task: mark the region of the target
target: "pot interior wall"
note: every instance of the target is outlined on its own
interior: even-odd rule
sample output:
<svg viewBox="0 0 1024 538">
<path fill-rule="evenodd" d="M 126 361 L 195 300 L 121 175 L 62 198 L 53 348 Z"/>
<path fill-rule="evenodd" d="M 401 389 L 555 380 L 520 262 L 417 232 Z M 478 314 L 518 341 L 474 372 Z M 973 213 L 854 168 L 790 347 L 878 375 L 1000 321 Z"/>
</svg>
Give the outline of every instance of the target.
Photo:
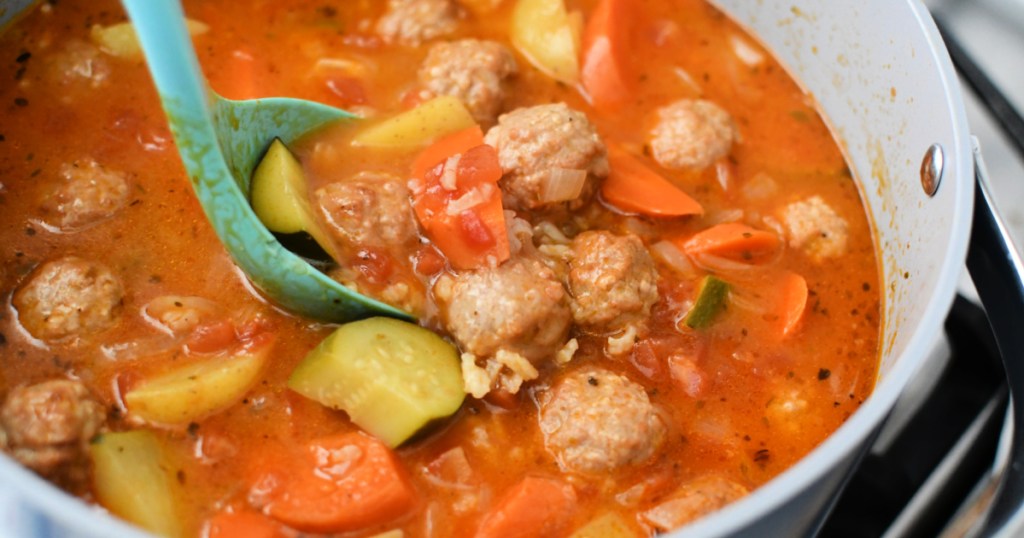
<svg viewBox="0 0 1024 538">
<path fill-rule="evenodd" d="M 760 38 L 819 104 L 846 153 L 873 222 L 882 268 L 885 299 L 880 385 L 912 346 L 922 346 L 935 337 L 953 296 L 955 278 L 959 275 L 965 257 L 972 198 L 972 161 L 958 85 L 941 42 L 923 5 L 915 0 L 847 2 L 715 0 L 716 4 Z M 943 146 L 946 170 L 936 196 L 928 197 L 921 185 L 921 163 L 931 144 Z"/>
</svg>

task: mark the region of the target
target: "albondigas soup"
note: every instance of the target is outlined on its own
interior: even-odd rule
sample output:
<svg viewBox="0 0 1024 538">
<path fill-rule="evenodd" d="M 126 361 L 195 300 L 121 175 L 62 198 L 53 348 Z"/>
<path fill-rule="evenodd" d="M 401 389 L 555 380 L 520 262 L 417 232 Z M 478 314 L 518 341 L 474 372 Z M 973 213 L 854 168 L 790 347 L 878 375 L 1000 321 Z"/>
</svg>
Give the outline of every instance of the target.
<svg viewBox="0 0 1024 538">
<path fill-rule="evenodd" d="M 0 233 L 4 308 L 0 324 L 0 438 L 5 453 L 75 495 L 155 533 L 170 536 L 564 536 L 643 537 L 674 529 L 745 495 L 790 466 L 846 420 L 874 387 L 881 303 L 870 225 L 844 159 L 811 100 L 757 42 L 704 0 L 455 0 L 185 1 L 190 31 L 211 85 L 227 97 L 298 96 L 345 108 L 363 118 L 334 125 L 288 145 L 272 140 L 253 176 L 251 202 L 265 225 L 341 283 L 414 314 L 419 324 L 376 317 L 335 327 L 277 309 L 248 283 L 218 242 L 191 191 L 130 25 L 114 1 L 50 0 L 0 36 Z"/>
</svg>

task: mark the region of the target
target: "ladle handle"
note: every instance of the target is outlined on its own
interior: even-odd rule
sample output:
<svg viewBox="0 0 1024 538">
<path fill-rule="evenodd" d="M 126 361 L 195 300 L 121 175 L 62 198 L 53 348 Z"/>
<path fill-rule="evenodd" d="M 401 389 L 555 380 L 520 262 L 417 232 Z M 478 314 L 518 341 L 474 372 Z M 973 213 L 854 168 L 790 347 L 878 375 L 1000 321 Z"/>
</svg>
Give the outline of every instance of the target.
<svg viewBox="0 0 1024 538">
<path fill-rule="evenodd" d="M 167 111 L 177 110 L 183 113 L 202 114 L 204 118 L 210 118 L 210 96 L 186 25 L 184 13 L 179 0 L 121 0 L 135 28 L 156 86 Z M 180 121 L 188 118 L 174 118 L 169 118 L 173 130 Z M 214 136 L 211 128 L 209 135 Z"/>
<path fill-rule="evenodd" d="M 972 234 L 967 260 L 967 267 L 985 309 L 1001 355 L 1011 396 L 1011 406 L 1014 419 L 1009 459 L 983 529 L 981 536 L 999 535 L 1011 531 L 1024 523 L 1024 425 L 1024 264 L 1007 227 L 995 208 L 985 166 L 976 139 L 973 145 L 975 165 L 976 189 Z"/>
</svg>

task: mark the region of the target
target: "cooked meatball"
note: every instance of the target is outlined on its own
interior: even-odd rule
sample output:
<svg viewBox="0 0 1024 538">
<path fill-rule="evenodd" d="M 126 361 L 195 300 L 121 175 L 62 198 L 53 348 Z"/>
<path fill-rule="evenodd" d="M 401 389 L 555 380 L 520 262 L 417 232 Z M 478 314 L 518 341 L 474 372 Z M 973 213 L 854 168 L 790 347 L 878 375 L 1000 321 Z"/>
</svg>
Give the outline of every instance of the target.
<svg viewBox="0 0 1024 538">
<path fill-rule="evenodd" d="M 497 149 L 501 166 L 504 174 L 499 184 L 502 188 L 506 207 L 517 209 L 532 209 L 551 205 L 549 190 L 556 182 L 580 173 L 585 178 L 583 186 L 576 198 L 566 200 L 574 207 L 579 205 L 593 194 L 598 180 L 607 176 L 609 171 L 605 146 L 585 114 L 571 109 L 562 103 L 517 109 L 500 117 L 498 124 L 486 133 L 485 142 Z"/>
<path fill-rule="evenodd" d="M 61 85 L 83 85 L 93 88 L 97 88 L 107 84 L 111 71 L 108 58 L 95 46 L 88 42 L 77 40 L 69 40 L 63 49 L 46 58 L 47 70 L 51 80 Z"/>
<path fill-rule="evenodd" d="M 384 41 L 408 46 L 417 46 L 425 41 L 450 34 L 456 29 L 461 10 L 458 4 L 452 0 L 389 0 L 387 12 L 378 21 L 376 27 L 377 33 Z"/>
<path fill-rule="evenodd" d="M 552 356 L 567 342 L 571 316 L 564 288 L 549 268 L 537 260 L 525 258 L 515 258 L 495 267 L 489 267 L 440 279 L 435 286 L 435 293 L 445 315 L 446 327 L 464 351 L 482 358 L 494 356 L 499 350 L 517 353 L 533 363 Z"/>
<path fill-rule="evenodd" d="M 502 106 L 504 97 L 503 81 L 515 72 L 517 68 L 514 56 L 505 46 L 497 42 L 465 39 L 459 41 L 439 43 L 431 47 L 418 73 L 419 81 L 423 85 L 425 96 L 430 97 L 447 95 L 457 97 L 465 104 L 478 122 L 486 124 L 493 123 Z"/>
<path fill-rule="evenodd" d="M 789 237 L 789 244 L 792 248 L 801 249 L 814 259 L 832 258 L 841 255 L 845 252 L 848 236 L 848 224 L 820 196 L 814 196 L 807 199 L 789 204 L 782 211 L 783 223 Z"/>
<path fill-rule="evenodd" d="M 417 228 L 409 198 L 410 194 L 406 183 L 394 176 L 382 173 L 364 172 L 344 181 L 333 183 L 317 190 L 315 197 L 329 225 L 329 229 L 345 244 L 356 245 L 379 246 L 394 250 L 408 244 L 417 237 Z"/>
<path fill-rule="evenodd" d="M 124 294 L 121 284 L 109 269 L 103 265 L 73 256 L 69 256 L 45 263 L 34 270 L 28 281 L 15 292 L 12 302 L 18 313 L 20 322 L 31 335 L 42 340 L 56 340 L 72 336 L 81 336 L 103 330 L 113 325 L 120 313 Z"/>
<path fill-rule="evenodd" d="M 746 495 L 749 491 L 746 487 L 723 477 L 711 475 L 698 478 L 686 483 L 677 490 L 670 499 L 641 514 L 642 519 L 659 531 L 665 532 L 673 530 L 714 511 Z"/>
<path fill-rule="evenodd" d="M 123 173 L 107 170 L 91 159 L 63 164 L 60 173 L 62 181 L 44 203 L 44 209 L 54 214 L 53 225 L 64 230 L 71 230 L 87 226 L 111 217 L 127 204 L 129 191 L 127 179 Z"/>
<path fill-rule="evenodd" d="M 577 236 L 572 243 L 572 257 L 569 263 L 569 290 L 572 297 L 571 303 L 574 321 L 587 329 L 604 332 L 614 332 L 630 326 L 642 326 L 649 315 L 652 306 L 659 299 L 657 287 L 658 274 L 653 261 L 640 239 L 633 235 L 618 236 L 605 231 L 588 231 Z"/>
<path fill-rule="evenodd" d="M 653 130 L 650 145 L 655 160 L 664 167 L 670 169 L 700 169 L 705 168 L 728 154 L 738 135 L 736 128 L 729 114 L 711 101 L 684 99 L 658 110 L 658 122 Z"/>
<path fill-rule="evenodd" d="M 9 452 L 21 463 L 44 475 L 51 473 L 63 465 L 80 460 L 87 443 L 98 431 L 104 420 L 104 408 L 92 399 L 87 389 L 80 382 L 67 380 L 50 380 L 36 385 L 17 387 L 9 393 L 0 411 L 0 423 L 6 433 Z"/>
<path fill-rule="evenodd" d="M 588 369 L 570 373 L 541 397 L 540 426 L 546 449 L 555 456 L 561 468 L 567 472 L 598 473 L 612 471 L 627 465 L 642 462 L 652 456 L 665 437 L 665 426 L 642 387 L 623 376 L 601 369 Z"/>
</svg>

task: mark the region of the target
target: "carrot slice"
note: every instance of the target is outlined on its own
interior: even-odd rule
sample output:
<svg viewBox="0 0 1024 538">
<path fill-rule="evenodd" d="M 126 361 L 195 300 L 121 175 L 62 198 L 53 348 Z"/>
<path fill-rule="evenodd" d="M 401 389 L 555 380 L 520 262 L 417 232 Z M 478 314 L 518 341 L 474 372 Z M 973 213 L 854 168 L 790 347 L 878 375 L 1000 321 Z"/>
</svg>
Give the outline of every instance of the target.
<svg viewBox="0 0 1024 538">
<path fill-rule="evenodd" d="M 444 162 L 453 155 L 463 153 L 477 146 L 484 144 L 482 129 L 478 126 L 473 126 L 440 139 L 434 143 L 417 156 L 413 163 L 412 175 L 416 178 L 424 178 L 429 170 Z"/>
<path fill-rule="evenodd" d="M 611 110 L 627 101 L 632 93 L 632 79 L 629 70 L 630 62 L 624 56 L 624 49 L 629 45 L 629 19 L 630 12 L 626 0 L 602 0 L 594 10 L 587 24 L 583 38 L 583 54 L 581 70 L 581 80 L 583 87 L 593 106 L 599 110 Z"/>
<path fill-rule="evenodd" d="M 537 477 L 526 477 L 511 489 L 505 495 L 484 519 L 476 534 L 476 538 L 511 538 L 555 535 L 570 519 L 572 510 L 576 504 L 576 496 L 572 487 L 557 480 Z"/>
<path fill-rule="evenodd" d="M 327 533 L 350 531 L 384 523 L 402 515 L 414 507 L 417 498 L 409 478 L 392 451 L 380 441 L 359 433 L 348 433 L 319 440 L 311 444 L 303 456 L 286 464 L 285 470 L 269 471 L 257 481 L 262 484 L 276 484 L 269 493 L 264 511 L 273 518 L 301 531 Z"/>
<path fill-rule="evenodd" d="M 209 519 L 206 525 L 207 531 L 205 535 L 209 538 L 284 538 L 279 524 L 261 514 L 254 512 L 222 512 Z"/>
<path fill-rule="evenodd" d="M 780 242 L 778 237 L 770 232 L 756 229 L 740 223 L 725 223 L 714 226 L 696 234 L 679 246 L 691 257 L 707 254 L 749 263 L 759 263 L 767 260 L 778 249 Z"/>
<path fill-rule="evenodd" d="M 687 194 L 624 150 L 614 145 L 608 145 L 608 156 L 610 173 L 602 185 L 602 197 L 608 202 L 622 210 L 653 216 L 672 217 L 703 214 L 703 207 Z"/>
<path fill-rule="evenodd" d="M 413 176 L 422 182 L 422 188 L 414 195 L 413 206 L 415 214 L 427 237 L 445 255 L 452 266 L 458 269 L 474 269 L 492 260 L 499 262 L 509 259 L 510 253 L 500 189 L 495 185 L 501 178 L 502 172 L 496 149 L 483 143 L 482 132 L 477 125 L 444 138 L 433 144 L 417 157 L 413 165 Z M 461 155 L 456 169 L 454 186 L 442 184 L 442 178 L 448 171 L 442 168 L 453 155 Z M 456 205 L 462 205 L 463 209 L 456 209 Z"/>
<path fill-rule="evenodd" d="M 778 312 L 782 323 L 782 336 L 788 336 L 795 331 L 803 317 L 806 307 L 808 296 L 808 287 L 806 281 L 801 275 L 791 272 L 786 272 L 781 279 L 780 286 L 781 295 Z"/>
</svg>

